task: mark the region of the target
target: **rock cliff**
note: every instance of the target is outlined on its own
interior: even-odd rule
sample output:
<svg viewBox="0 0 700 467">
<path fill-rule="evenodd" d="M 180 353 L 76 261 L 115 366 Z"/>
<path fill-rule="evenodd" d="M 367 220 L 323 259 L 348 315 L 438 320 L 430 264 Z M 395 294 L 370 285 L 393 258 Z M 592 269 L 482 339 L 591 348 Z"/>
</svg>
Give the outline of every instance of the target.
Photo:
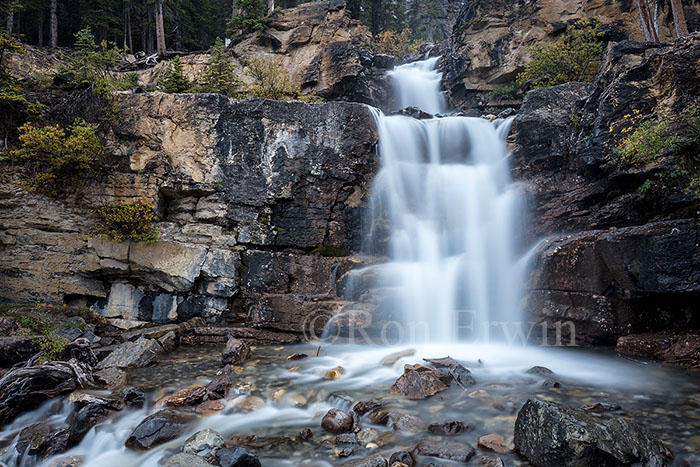
<svg viewBox="0 0 700 467">
<path fill-rule="evenodd" d="M 80 303 L 93 304 L 105 315 L 126 328 L 134 321 L 170 322 L 203 315 L 210 322 L 252 322 L 298 331 L 301 324 L 294 321 L 299 306 L 312 299 L 334 298 L 334 279 L 355 265 L 349 254 L 359 247 L 361 210 L 375 166 L 373 147 L 377 138 L 369 111 L 363 105 L 339 103 L 315 104 L 261 100 L 238 101 L 212 94 L 119 94 L 116 100 L 121 118 L 107 144 L 112 163 L 106 174 L 69 199 L 55 200 L 29 194 L 14 185 L 8 168 L 0 184 L 0 267 L 3 271 L 0 300 L 10 302 Z M 89 211 L 111 200 L 143 197 L 158 206 L 160 239 L 155 243 L 116 243 L 90 237 Z M 279 299 L 265 308 L 271 294 Z"/>
<path fill-rule="evenodd" d="M 666 330 L 698 329 L 700 322 L 693 310 L 700 296 L 699 224 L 697 218 L 698 198 L 689 188 L 689 174 L 697 173 L 697 140 L 687 132 L 698 102 L 700 73 L 695 65 L 700 58 L 700 35 L 695 34 L 671 44 L 654 44 L 625 41 L 609 45 L 601 70 L 593 84 L 573 83 L 532 91 L 527 95 L 515 124 L 515 173 L 525 184 L 530 195 L 533 218 L 529 225 L 531 239 L 545 238 L 536 252 L 529 284 L 527 307 L 534 321 L 545 322 L 553 335 L 555 322 L 573 322 L 578 344 L 613 344 L 621 335 Z M 621 133 L 635 110 L 662 123 L 687 142 L 682 145 L 665 148 L 648 164 L 637 166 L 627 163 L 615 152 Z"/>
</svg>

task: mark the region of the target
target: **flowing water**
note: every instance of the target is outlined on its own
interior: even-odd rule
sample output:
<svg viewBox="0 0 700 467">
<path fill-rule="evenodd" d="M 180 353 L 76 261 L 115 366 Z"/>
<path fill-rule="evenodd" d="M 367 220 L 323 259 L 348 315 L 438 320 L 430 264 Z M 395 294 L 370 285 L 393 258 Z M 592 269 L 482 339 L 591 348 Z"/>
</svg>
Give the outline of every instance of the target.
<svg viewBox="0 0 700 467">
<path fill-rule="evenodd" d="M 67 456 L 81 456 L 84 466 L 108 467 L 157 466 L 168 456 L 179 451 L 187 437 L 204 428 L 212 428 L 224 436 L 257 435 L 259 440 L 238 441 L 260 456 L 263 466 L 335 466 L 347 460 L 337 457 L 335 437 L 320 428 L 320 419 L 330 407 L 349 409 L 354 401 L 380 398 L 389 410 L 416 416 L 427 424 L 460 419 L 474 428 L 453 438 L 476 446 L 479 435 L 501 433 L 511 447 L 516 410 L 531 396 L 577 406 L 602 402 L 621 405 L 620 413 L 656 429 L 659 436 L 677 453 L 700 451 L 700 408 L 698 374 L 624 360 L 609 353 L 596 353 L 573 349 L 517 345 L 489 335 L 495 324 L 516 324 L 521 321 L 519 288 L 527 261 L 526 246 L 518 243 L 522 204 L 517 186 L 510 181 L 505 141 L 510 122 L 493 123 L 478 119 L 452 116 L 423 120 L 402 116 L 386 116 L 374 110 L 380 137 L 378 153 L 382 163 L 371 194 L 371 226 L 367 244 L 390 257 L 387 262 L 371 267 L 384 308 L 392 310 L 402 326 L 422 329 L 411 344 L 413 353 L 388 366 L 380 364 L 382 357 L 407 347 L 361 346 L 320 342 L 294 346 L 254 348 L 254 358 L 232 374 L 234 386 L 221 413 L 201 417 L 183 436 L 143 453 L 126 449 L 123 444 L 135 426 L 156 409 L 155 400 L 194 382 L 207 383 L 220 367 L 220 348 L 181 348 L 154 367 L 129 370 L 132 383 L 150 394 L 144 408 L 125 410 L 90 430 L 85 439 L 64 455 L 42 460 L 16 452 L 20 429 L 44 419 L 60 424 L 74 408 L 67 400 L 51 401 L 0 429 L 0 465 L 51 465 Z M 466 391 L 456 385 L 428 399 L 416 401 L 387 396 L 389 386 L 403 373 L 403 365 L 449 355 L 471 369 L 477 383 Z M 392 74 L 402 105 L 414 105 L 432 113 L 445 113 L 445 103 L 439 92 L 440 77 L 435 58 L 397 68 Z M 411 433 L 376 424 L 365 415 L 362 426 L 376 430 L 378 437 L 372 444 L 353 446 L 349 460 L 411 448 L 429 433 Z M 528 374 L 526 370 L 536 364 L 553 369 L 558 386 L 544 383 L 547 377 Z M 240 410 L 251 397 L 262 398 L 262 406 L 251 413 Z M 499 455 L 507 465 L 529 465 L 511 452 Z M 326 371 L 342 365 L 344 373 L 338 380 L 326 380 Z M 303 442 L 296 434 L 303 428 L 312 428 L 315 438 Z M 286 356 L 302 352 L 310 357 L 290 362 Z M 494 453 L 480 451 L 477 455 L 494 457 Z M 449 461 L 439 460 L 439 465 L 451 465 Z"/>
</svg>

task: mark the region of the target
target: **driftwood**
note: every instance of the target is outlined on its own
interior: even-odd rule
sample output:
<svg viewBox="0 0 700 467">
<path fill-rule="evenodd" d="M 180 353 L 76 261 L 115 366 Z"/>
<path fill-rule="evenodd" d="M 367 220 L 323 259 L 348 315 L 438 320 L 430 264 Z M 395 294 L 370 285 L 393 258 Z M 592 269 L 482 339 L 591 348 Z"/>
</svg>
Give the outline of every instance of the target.
<svg viewBox="0 0 700 467">
<path fill-rule="evenodd" d="M 16 366 L 6 373 L 0 380 L 0 425 L 6 424 L 22 412 L 36 408 L 39 404 L 48 399 L 71 392 L 77 389 L 94 386 L 92 375 L 92 366 L 96 363 L 96 358 L 87 339 L 79 338 L 68 345 L 63 355 L 64 361 L 53 361 L 39 364 L 40 354 L 35 355 L 22 366 Z"/>
</svg>

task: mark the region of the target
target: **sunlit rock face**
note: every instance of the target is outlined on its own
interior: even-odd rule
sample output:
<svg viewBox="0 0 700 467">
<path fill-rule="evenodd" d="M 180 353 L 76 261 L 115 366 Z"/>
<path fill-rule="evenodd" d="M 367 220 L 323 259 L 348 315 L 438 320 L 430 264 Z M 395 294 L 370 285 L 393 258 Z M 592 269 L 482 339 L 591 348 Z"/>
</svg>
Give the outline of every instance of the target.
<svg viewBox="0 0 700 467">
<path fill-rule="evenodd" d="M 104 177 L 91 181 L 85 189 L 69 199 L 57 200 L 31 195 L 16 187 L 8 176 L 0 183 L 1 261 L 3 272 L 0 300 L 55 303 L 80 302 L 95 306 L 104 315 L 117 320 L 169 322 L 201 316 L 213 322 L 247 316 L 252 304 L 258 305 L 253 320 L 274 322 L 279 328 L 295 328 L 286 324 L 294 315 L 285 306 L 304 302 L 309 295 L 335 298 L 334 279 L 355 265 L 349 255 L 360 248 L 361 218 L 369 182 L 376 168 L 372 150 L 377 138 L 369 111 L 363 105 L 339 103 L 313 104 L 260 100 L 238 101 L 218 95 L 123 94 L 116 97 L 121 118 L 108 144 L 111 166 Z M 156 205 L 160 238 L 156 243 L 117 243 L 88 237 L 93 226 L 88 212 L 110 201 L 142 197 Z M 276 305 L 268 310 L 262 305 L 271 301 Z"/>
</svg>

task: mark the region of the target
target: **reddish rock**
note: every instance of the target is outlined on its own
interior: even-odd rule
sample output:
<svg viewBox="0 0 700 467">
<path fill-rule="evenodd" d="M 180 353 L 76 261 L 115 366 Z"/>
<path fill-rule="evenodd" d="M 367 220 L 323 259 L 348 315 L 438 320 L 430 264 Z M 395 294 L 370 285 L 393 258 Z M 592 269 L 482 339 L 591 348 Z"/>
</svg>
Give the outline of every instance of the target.
<svg viewBox="0 0 700 467">
<path fill-rule="evenodd" d="M 237 339 L 233 337 L 229 337 L 224 350 L 222 353 L 222 363 L 225 365 L 231 364 L 232 365 L 238 365 L 243 363 L 251 357 L 252 353 L 249 345 L 245 341 Z"/>
<path fill-rule="evenodd" d="M 486 434 L 488 435 L 481 436 L 478 441 L 478 447 L 485 450 L 495 452 L 501 454 L 507 453 L 509 450 L 506 446 L 503 436 L 496 434 Z"/>
<path fill-rule="evenodd" d="M 417 371 L 413 369 L 408 369 L 404 374 L 399 377 L 389 390 L 389 394 L 394 395 L 401 395 L 411 399 L 422 399 L 433 395 L 448 388 L 433 371 Z"/>
</svg>

